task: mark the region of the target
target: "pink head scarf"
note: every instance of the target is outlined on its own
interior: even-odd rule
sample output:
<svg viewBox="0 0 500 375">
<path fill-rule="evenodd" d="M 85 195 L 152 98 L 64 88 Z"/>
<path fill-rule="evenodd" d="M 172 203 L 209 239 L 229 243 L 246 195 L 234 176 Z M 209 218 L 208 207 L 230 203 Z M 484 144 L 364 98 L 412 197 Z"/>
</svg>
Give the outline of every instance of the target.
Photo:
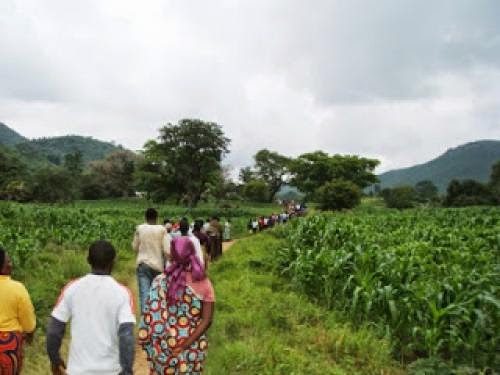
<svg viewBox="0 0 500 375">
<path fill-rule="evenodd" d="M 186 273 L 190 271 L 191 272 L 193 281 L 202 281 L 205 277 L 204 267 L 201 264 L 196 255 L 194 246 L 190 238 L 186 236 L 182 236 L 180 237 L 175 237 L 171 242 L 171 264 L 165 271 L 166 274 L 171 276 L 168 291 L 169 303 L 175 303 L 178 297 L 178 293 L 183 291 L 186 287 Z"/>
</svg>

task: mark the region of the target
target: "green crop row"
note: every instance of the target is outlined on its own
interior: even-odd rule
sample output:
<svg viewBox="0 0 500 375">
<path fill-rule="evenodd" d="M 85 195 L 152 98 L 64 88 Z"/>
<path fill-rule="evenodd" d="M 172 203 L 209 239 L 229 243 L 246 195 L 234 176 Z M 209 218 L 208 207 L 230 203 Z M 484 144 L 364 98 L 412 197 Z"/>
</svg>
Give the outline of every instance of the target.
<svg viewBox="0 0 500 375">
<path fill-rule="evenodd" d="M 409 362 L 420 357 L 438 357 L 450 363 L 499 368 L 500 328 L 500 210 L 492 208 L 470 208 L 466 209 L 436 209 L 353 214 L 319 214 L 293 223 L 279 232 L 286 240 L 286 245 L 281 248 L 276 259 L 279 270 L 293 281 L 294 286 L 328 307 L 341 310 L 354 322 L 370 322 L 393 341 L 397 356 Z"/>
</svg>

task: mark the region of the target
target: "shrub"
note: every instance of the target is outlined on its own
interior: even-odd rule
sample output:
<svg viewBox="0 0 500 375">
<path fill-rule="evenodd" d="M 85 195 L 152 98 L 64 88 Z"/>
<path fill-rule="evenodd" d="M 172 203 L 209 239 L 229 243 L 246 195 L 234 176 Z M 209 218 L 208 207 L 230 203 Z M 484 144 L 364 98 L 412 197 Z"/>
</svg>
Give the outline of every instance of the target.
<svg viewBox="0 0 500 375">
<path fill-rule="evenodd" d="M 410 186 L 401 186 L 390 189 L 386 189 L 382 190 L 381 194 L 387 206 L 387 207 L 401 209 L 410 208 L 414 207 L 416 199 L 416 194 L 414 189 Z"/>
<path fill-rule="evenodd" d="M 483 184 L 474 180 L 463 180 L 465 181 L 452 180 L 448 186 L 447 193 L 444 203 L 447 206 L 462 207 L 460 206 L 489 205 L 495 203 L 495 199 L 493 194 L 488 185 Z"/>
<path fill-rule="evenodd" d="M 267 185 L 264 181 L 260 180 L 252 180 L 245 184 L 243 190 L 243 194 L 248 200 L 258 202 L 267 202 L 269 199 L 269 190 Z"/>
<path fill-rule="evenodd" d="M 353 208 L 360 203 L 361 191 L 359 187 L 350 181 L 340 180 L 335 180 L 325 184 L 319 188 L 316 192 L 317 199 L 320 204 L 321 209 L 326 210 L 334 210 L 349 209 Z"/>
</svg>

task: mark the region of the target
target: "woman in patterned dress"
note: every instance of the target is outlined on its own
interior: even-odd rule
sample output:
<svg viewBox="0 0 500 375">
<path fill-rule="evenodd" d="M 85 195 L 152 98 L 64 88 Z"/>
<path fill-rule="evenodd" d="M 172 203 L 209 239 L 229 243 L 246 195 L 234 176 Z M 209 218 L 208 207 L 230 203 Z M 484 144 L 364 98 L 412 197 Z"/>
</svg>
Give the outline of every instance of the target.
<svg viewBox="0 0 500 375">
<path fill-rule="evenodd" d="M 172 264 L 160 275 L 155 278 L 151 286 L 139 327 L 139 340 L 147 354 L 150 374 L 198 374 L 202 373 L 208 342 L 205 332 L 211 324 L 215 303 L 214 291 L 210 281 L 206 276 L 203 267 L 196 256 L 192 241 L 179 237 L 173 239 L 171 243 L 171 250 Z"/>
</svg>

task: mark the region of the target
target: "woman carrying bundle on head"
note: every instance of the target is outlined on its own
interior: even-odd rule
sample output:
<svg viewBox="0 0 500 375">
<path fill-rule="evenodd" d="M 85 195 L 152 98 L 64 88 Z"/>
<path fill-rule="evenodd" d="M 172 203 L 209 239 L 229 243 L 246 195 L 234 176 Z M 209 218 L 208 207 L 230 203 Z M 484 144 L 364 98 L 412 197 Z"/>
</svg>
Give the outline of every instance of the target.
<svg viewBox="0 0 500 375">
<path fill-rule="evenodd" d="M 171 264 L 164 273 L 156 277 L 151 286 L 139 328 L 139 340 L 147 354 L 150 374 L 198 374 L 202 372 L 208 342 L 206 332 L 212 321 L 215 300 L 214 291 L 211 283 L 205 274 L 204 269 L 195 253 L 195 249 L 192 241 L 183 241 L 179 238 L 171 241 Z"/>
</svg>

